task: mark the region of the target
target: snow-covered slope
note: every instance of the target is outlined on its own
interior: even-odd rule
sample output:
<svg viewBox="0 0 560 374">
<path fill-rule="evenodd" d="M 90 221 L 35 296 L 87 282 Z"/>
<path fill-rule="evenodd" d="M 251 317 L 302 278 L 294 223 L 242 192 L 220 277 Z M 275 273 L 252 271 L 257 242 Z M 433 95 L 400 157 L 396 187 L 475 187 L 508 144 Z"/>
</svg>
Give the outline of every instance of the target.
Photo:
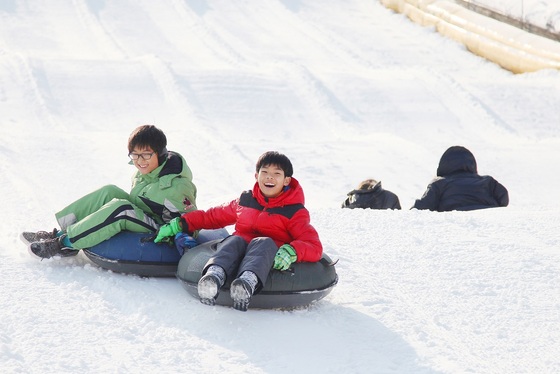
<svg viewBox="0 0 560 374">
<path fill-rule="evenodd" d="M 559 319 L 560 169 L 560 73 L 554 70 L 516 76 L 466 51 L 463 47 L 384 8 L 376 1 L 354 0 L 346 1 L 266 0 L 254 2 L 175 0 L 163 4 L 145 0 L 111 2 L 80 0 L 71 2 L 19 1 L 0 3 L 0 163 L 4 218 L 0 223 L 0 277 L 3 290 L 0 307 L 0 367 L 3 372 L 244 372 L 253 373 L 308 372 L 398 373 L 427 372 L 558 372 Z M 126 139 L 136 125 L 154 123 L 168 134 L 169 148 L 181 152 L 188 160 L 199 191 L 198 204 L 201 209 L 233 199 L 254 183 L 254 163 L 262 152 L 274 149 L 289 155 L 306 194 L 307 205 L 328 254 L 338 259 L 339 284 L 327 298 L 305 310 L 240 312 L 222 307 L 207 307 L 190 297 L 175 279 L 141 279 L 100 270 L 81 255 L 74 259 L 36 261 L 16 238 L 23 229 L 53 229 L 55 211 L 93 189 L 110 182 L 128 189 L 133 168 L 127 164 Z M 509 208 L 471 212 L 436 213 L 408 210 L 434 175 L 441 153 L 456 143 L 470 148 L 477 158 L 480 173 L 492 175 L 510 190 Z M 404 211 L 349 211 L 338 208 L 349 190 L 368 177 L 382 180 L 385 188 L 399 194 Z"/>
</svg>

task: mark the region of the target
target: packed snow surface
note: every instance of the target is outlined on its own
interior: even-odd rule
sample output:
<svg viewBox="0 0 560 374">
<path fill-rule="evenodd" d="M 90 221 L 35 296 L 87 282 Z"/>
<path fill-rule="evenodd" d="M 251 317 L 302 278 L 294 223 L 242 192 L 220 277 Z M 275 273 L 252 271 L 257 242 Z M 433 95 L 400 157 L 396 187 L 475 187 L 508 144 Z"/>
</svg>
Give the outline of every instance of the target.
<svg viewBox="0 0 560 374">
<path fill-rule="evenodd" d="M 560 106 L 560 72 L 552 69 L 518 76 L 468 52 L 464 47 L 369 0 L 151 1 L 0 1 L 0 163 L 3 218 L 0 222 L 0 371 L 7 373 L 284 373 L 560 373 Z M 128 165 L 126 142 L 133 128 L 147 123 L 159 126 L 168 135 L 168 148 L 184 154 L 193 172 L 201 210 L 229 201 L 254 184 L 254 162 L 264 151 L 277 150 L 289 156 L 306 195 L 306 203 L 327 253 L 338 262 L 339 283 L 326 298 L 306 308 L 294 310 L 250 310 L 245 313 L 221 306 L 210 307 L 189 296 L 176 279 L 147 278 L 113 273 L 96 267 L 82 253 L 74 258 L 37 261 L 17 238 L 22 230 L 55 228 L 54 213 L 84 194 L 110 182 L 128 190 L 134 168 Z M 480 174 L 492 175 L 509 189 L 509 207 L 467 212 L 439 213 L 409 209 L 434 176 L 441 154 L 451 145 L 463 145 L 475 153 Z M 347 193 L 365 178 L 375 178 L 400 197 L 403 211 L 340 210 Z"/>
</svg>

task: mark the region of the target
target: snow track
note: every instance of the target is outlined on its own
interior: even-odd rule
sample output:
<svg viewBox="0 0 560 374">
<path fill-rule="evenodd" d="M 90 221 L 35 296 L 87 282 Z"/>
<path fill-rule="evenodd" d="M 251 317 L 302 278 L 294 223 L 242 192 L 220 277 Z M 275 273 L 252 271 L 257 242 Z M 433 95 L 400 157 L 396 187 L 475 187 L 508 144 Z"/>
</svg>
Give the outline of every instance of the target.
<svg viewBox="0 0 560 374">
<path fill-rule="evenodd" d="M 100 372 L 393 373 L 560 373 L 557 348 L 560 344 L 559 304 L 560 146 L 560 75 L 554 70 L 516 76 L 466 51 L 464 47 L 369 0 L 263 0 L 255 1 L 202 0 L 38 1 L 3 2 L 0 6 L 0 167 L 3 218 L 0 222 L 0 279 L 4 296 L 0 304 L 0 371 L 33 373 Z M 313 306 L 292 311 L 238 311 L 221 307 L 208 307 L 187 295 L 175 279 L 147 279 L 110 273 L 94 266 L 82 255 L 64 260 L 34 261 L 17 238 L 22 230 L 54 228 L 54 213 L 89 191 L 111 182 L 127 190 L 134 167 L 128 164 L 126 145 L 131 130 L 143 123 L 155 124 L 167 133 L 168 148 L 185 155 L 198 188 L 197 204 L 202 210 L 235 198 L 254 183 L 254 161 L 266 150 L 279 150 L 290 157 L 326 253 L 336 260 L 339 283 L 329 296 Z M 440 156 L 447 147 L 460 144 L 474 151 L 480 173 L 492 175 L 510 190 L 509 208 L 439 214 L 408 209 L 434 176 Z M 347 193 L 365 178 L 376 178 L 399 196 L 403 211 L 343 210 L 339 208 Z"/>
</svg>

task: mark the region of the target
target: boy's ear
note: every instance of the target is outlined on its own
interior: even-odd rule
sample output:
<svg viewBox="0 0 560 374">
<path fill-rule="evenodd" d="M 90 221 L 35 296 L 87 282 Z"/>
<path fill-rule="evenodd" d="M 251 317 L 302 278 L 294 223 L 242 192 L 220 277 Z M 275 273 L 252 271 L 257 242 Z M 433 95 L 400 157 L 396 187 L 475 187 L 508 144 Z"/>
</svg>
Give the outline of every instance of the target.
<svg viewBox="0 0 560 374">
<path fill-rule="evenodd" d="M 255 176 L 256 181 L 258 178 L 258 174 L 256 171 Z"/>
<path fill-rule="evenodd" d="M 283 185 L 285 186 L 288 186 L 289 185 L 291 181 L 291 177 L 286 177 L 285 176 L 284 181 Z"/>
</svg>

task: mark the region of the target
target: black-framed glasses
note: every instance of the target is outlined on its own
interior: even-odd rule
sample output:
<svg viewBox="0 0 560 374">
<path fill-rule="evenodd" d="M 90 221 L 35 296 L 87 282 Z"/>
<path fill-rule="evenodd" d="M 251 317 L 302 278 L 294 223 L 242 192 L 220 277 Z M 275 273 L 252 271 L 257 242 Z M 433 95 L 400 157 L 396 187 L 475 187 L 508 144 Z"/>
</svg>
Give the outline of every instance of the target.
<svg viewBox="0 0 560 374">
<path fill-rule="evenodd" d="M 128 156 L 131 160 L 137 160 L 140 158 L 142 158 L 144 160 L 150 160 L 155 153 L 156 152 L 153 152 L 149 153 L 143 153 L 139 154 L 135 153 L 129 153 Z"/>
</svg>

